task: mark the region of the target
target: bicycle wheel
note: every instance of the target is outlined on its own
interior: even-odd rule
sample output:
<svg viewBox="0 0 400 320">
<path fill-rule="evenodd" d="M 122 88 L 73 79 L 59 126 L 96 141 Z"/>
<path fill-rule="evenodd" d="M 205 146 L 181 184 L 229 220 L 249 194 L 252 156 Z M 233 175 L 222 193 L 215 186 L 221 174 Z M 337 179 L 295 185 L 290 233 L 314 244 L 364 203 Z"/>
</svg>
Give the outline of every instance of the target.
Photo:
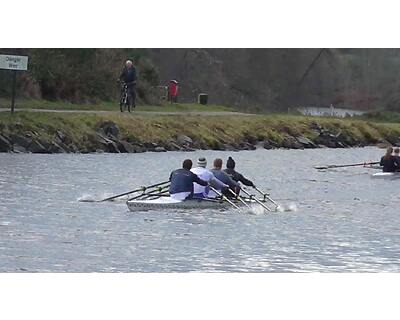
<svg viewBox="0 0 400 320">
<path fill-rule="evenodd" d="M 126 108 L 128 97 L 126 90 L 123 94 L 122 99 L 121 97 L 120 107 L 120 111 L 123 112 L 124 112 L 124 111 Z"/>
</svg>

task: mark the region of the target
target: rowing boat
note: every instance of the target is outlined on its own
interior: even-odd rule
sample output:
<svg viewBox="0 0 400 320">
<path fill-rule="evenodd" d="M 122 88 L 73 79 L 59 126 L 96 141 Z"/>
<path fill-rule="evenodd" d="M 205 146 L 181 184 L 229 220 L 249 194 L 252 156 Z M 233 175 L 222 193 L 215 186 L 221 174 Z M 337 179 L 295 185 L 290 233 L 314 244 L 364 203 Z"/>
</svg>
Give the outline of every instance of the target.
<svg viewBox="0 0 400 320">
<path fill-rule="evenodd" d="M 174 199 L 170 197 L 160 197 L 156 199 L 146 199 L 128 200 L 126 203 L 130 211 L 156 210 L 163 209 L 228 209 L 233 207 L 226 201 L 211 199 L 200 199 L 180 200 Z M 245 199 L 247 204 L 256 204 L 254 200 Z M 243 205 L 240 201 L 234 202 L 238 206 Z"/>
<path fill-rule="evenodd" d="M 371 176 L 374 179 L 390 179 L 388 180 L 396 179 L 400 178 L 400 172 L 378 172 L 380 173 L 376 173 Z"/>
</svg>

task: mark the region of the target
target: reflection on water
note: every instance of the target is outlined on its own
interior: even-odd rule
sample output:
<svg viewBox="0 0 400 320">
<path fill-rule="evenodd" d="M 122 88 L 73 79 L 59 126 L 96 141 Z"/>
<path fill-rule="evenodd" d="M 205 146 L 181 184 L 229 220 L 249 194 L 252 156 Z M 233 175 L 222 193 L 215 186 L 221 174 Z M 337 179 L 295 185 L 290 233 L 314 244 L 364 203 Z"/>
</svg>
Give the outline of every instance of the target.
<svg viewBox="0 0 400 320">
<path fill-rule="evenodd" d="M 382 151 L 374 148 L 339 150 L 262 150 L 231 153 L 210 151 L 110 155 L 44 155 L 0 154 L 0 272 L 93 272 L 222 272 L 361 272 L 400 272 L 400 245 L 398 241 L 400 230 L 398 181 L 370 180 L 371 168 L 346 168 L 319 172 L 311 167 L 316 164 L 353 163 L 378 159 Z M 233 211 L 154 211 L 130 213 L 123 201 L 107 202 L 78 202 L 77 198 L 99 199 L 133 189 L 138 186 L 165 180 L 171 170 L 179 167 L 184 158 L 195 159 L 201 155 L 207 156 L 210 164 L 215 156 L 225 158 L 232 154 L 239 169 L 255 180 L 258 187 L 265 190 L 270 188 L 271 196 L 287 207 L 298 210 L 264 214 L 256 208 L 249 214 Z"/>
</svg>

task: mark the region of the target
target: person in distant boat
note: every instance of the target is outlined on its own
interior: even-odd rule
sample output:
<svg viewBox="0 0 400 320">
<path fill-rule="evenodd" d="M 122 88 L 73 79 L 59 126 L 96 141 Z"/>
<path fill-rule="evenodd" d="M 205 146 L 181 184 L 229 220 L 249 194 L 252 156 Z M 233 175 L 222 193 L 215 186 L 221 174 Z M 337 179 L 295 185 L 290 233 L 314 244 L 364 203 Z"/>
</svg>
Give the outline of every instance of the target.
<svg viewBox="0 0 400 320">
<path fill-rule="evenodd" d="M 380 166 L 384 167 L 383 168 L 383 172 L 394 172 L 400 169 L 400 159 L 392 155 L 393 151 L 393 148 L 388 146 L 386 154 L 381 158 L 380 162 Z"/>
<path fill-rule="evenodd" d="M 182 200 L 189 199 L 193 198 L 193 184 L 196 183 L 203 186 L 207 186 L 208 184 L 207 182 L 201 179 L 195 174 L 190 171 L 192 167 L 192 161 L 189 159 L 184 160 L 182 165 L 182 169 L 178 169 L 172 172 L 169 179 L 170 183 L 169 193 L 171 197 L 178 200 Z"/>
<path fill-rule="evenodd" d="M 213 163 L 214 167 L 211 171 L 217 179 L 224 183 L 228 185 L 231 190 L 232 190 L 238 195 L 240 191 L 240 185 L 232 179 L 230 178 L 228 174 L 223 171 L 222 170 L 222 166 L 223 162 L 221 158 L 216 158 Z M 231 192 L 228 190 L 217 189 L 217 190 L 222 192 L 225 196 L 232 196 Z M 209 195 L 213 195 L 211 191 Z"/>
<path fill-rule="evenodd" d="M 240 182 L 247 186 L 254 187 L 255 187 L 254 183 L 250 180 L 246 178 L 241 174 L 239 172 L 235 171 L 235 161 L 231 158 L 233 157 L 229 157 L 226 164 L 226 169 L 223 171 L 226 173 L 236 182 Z"/>
<path fill-rule="evenodd" d="M 207 182 L 214 188 L 218 190 L 223 190 L 223 192 L 227 192 L 229 187 L 228 185 L 218 180 L 210 170 L 206 169 L 207 164 L 207 160 L 203 157 L 198 159 L 197 168 L 192 168 L 191 171 L 195 174 L 201 179 Z M 204 186 L 194 182 L 193 188 L 194 186 L 194 198 L 207 198 L 209 194 L 210 190 L 209 186 Z"/>
<path fill-rule="evenodd" d="M 394 147 L 394 154 L 393 152 L 394 157 L 400 161 L 400 148 L 396 147 L 395 149 Z"/>
<path fill-rule="evenodd" d="M 127 85 L 128 90 L 128 94 L 130 98 L 129 101 L 132 107 L 136 107 L 136 88 L 137 76 L 136 69 L 134 65 L 133 60 L 128 60 L 125 62 L 125 66 L 119 78 L 119 80 L 123 83 Z"/>
</svg>

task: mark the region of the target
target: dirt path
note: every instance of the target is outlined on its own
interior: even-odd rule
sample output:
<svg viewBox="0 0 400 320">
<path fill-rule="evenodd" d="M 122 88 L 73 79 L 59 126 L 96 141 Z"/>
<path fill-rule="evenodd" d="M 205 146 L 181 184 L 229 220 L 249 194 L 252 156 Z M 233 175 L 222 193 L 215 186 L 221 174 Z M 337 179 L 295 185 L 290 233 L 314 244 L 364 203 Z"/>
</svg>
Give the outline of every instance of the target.
<svg viewBox="0 0 400 320">
<path fill-rule="evenodd" d="M 130 115 L 164 115 L 168 116 L 181 115 L 206 116 L 254 116 L 255 114 L 242 113 L 238 112 L 220 111 L 214 111 L 216 112 L 208 111 L 195 111 L 173 112 L 151 111 L 138 111 L 134 110 Z M 36 112 L 59 113 L 77 113 L 100 114 L 122 114 L 118 111 L 91 110 L 70 110 L 64 109 L 66 110 L 44 109 L 15 109 L 16 112 Z M 10 112 L 10 108 L 0 108 L 0 112 Z M 128 112 L 124 112 L 124 114 L 129 114 Z"/>
</svg>

